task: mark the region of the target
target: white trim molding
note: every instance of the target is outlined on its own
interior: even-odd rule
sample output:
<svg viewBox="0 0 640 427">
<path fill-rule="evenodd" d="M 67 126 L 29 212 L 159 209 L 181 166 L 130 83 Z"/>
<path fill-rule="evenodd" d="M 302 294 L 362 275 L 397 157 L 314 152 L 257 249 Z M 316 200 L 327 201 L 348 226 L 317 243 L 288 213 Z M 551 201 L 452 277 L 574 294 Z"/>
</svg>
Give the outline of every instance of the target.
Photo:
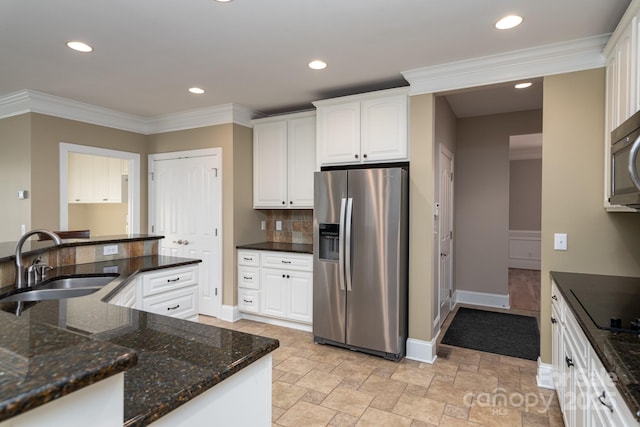
<svg viewBox="0 0 640 427">
<path fill-rule="evenodd" d="M 242 316 L 237 305 L 233 306 L 222 304 L 220 311 L 220 315 L 219 319 L 224 321 L 231 322 L 235 322 L 241 319 Z"/>
<path fill-rule="evenodd" d="M 312 332 L 312 325 L 290 321 L 282 319 L 273 318 L 265 316 L 249 314 L 250 313 L 241 313 L 241 317 L 245 319 L 268 324 L 285 327 L 289 328 L 308 332 Z"/>
<path fill-rule="evenodd" d="M 520 50 L 472 59 L 464 60 L 401 72 L 410 85 L 410 95 L 417 95 L 512 81 L 516 80 L 571 72 L 597 68 L 605 66 L 605 59 L 602 52 L 611 34 L 604 34 L 570 41 Z"/>
<path fill-rule="evenodd" d="M 251 128 L 251 118 L 261 117 L 260 115 L 238 104 L 229 103 L 223 105 L 147 118 L 121 112 L 114 110 L 31 90 L 23 90 L 0 97 L 0 119 L 14 116 L 31 112 L 128 131 L 146 135 L 165 132 L 231 123 L 235 123 Z"/>
<path fill-rule="evenodd" d="M 432 364 L 436 361 L 437 357 L 436 352 L 436 343 L 437 337 L 430 341 L 425 341 L 412 338 L 408 338 L 406 342 L 406 358 L 412 360 Z"/>
<path fill-rule="evenodd" d="M 454 299 L 456 303 L 468 304 L 481 306 L 510 309 L 509 300 L 509 295 L 494 294 L 488 293 L 460 290 L 456 290 L 454 294 Z"/>
<path fill-rule="evenodd" d="M 553 382 L 553 372 L 552 365 L 543 363 L 542 362 L 539 356 L 537 360 L 538 366 L 536 379 L 538 387 L 549 389 L 555 389 Z"/>
<path fill-rule="evenodd" d="M 537 270 L 541 270 L 541 232 L 538 230 L 509 230 L 509 258 L 508 262 L 509 268 Z"/>
</svg>

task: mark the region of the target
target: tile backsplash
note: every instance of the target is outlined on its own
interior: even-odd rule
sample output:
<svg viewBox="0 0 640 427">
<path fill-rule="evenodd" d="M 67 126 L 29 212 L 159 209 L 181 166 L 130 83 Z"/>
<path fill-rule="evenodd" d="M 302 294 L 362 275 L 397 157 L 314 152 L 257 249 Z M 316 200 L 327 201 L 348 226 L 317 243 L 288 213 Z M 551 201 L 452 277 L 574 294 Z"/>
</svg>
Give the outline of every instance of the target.
<svg viewBox="0 0 640 427">
<path fill-rule="evenodd" d="M 308 209 L 293 210 L 266 210 L 266 224 L 267 240 L 273 242 L 293 243 L 312 244 L 313 214 L 313 210 Z M 279 231 L 276 230 L 276 221 L 282 221 L 282 229 Z"/>
</svg>

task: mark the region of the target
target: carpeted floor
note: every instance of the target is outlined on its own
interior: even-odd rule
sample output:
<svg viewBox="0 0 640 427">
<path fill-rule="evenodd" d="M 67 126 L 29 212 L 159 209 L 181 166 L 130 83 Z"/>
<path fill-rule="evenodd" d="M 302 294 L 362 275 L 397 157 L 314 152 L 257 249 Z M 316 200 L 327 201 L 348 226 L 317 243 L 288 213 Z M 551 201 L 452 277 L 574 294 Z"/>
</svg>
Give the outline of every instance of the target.
<svg viewBox="0 0 640 427">
<path fill-rule="evenodd" d="M 508 356 L 532 360 L 537 360 L 540 352 L 539 333 L 536 318 L 527 316 L 496 312 L 460 307 L 441 342 L 443 344 L 466 348 Z"/>
</svg>

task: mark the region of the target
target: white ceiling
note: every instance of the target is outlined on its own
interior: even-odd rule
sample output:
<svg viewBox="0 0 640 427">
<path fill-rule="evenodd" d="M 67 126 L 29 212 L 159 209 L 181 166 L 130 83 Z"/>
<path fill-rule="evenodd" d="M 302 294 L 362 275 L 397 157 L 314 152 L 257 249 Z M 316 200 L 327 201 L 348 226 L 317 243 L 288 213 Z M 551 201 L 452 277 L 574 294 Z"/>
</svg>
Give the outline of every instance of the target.
<svg viewBox="0 0 640 427">
<path fill-rule="evenodd" d="M 235 103 L 266 114 L 311 108 L 311 101 L 371 90 L 407 85 L 400 72 L 414 69 L 610 33 L 629 4 L 629 0 L 279 0 L 234 0 L 228 4 L 210 0 L 1 0 L 0 5 L 0 97 L 26 88 L 143 117 L 149 117 L 231 103 Z M 493 95 L 475 91 L 468 95 L 457 94 L 448 97 L 456 114 L 466 116 L 488 111 L 487 95 L 493 105 L 515 99 L 512 91 L 498 87 Z M 501 16 L 514 13 L 524 16 L 524 24 L 510 31 L 497 31 L 492 26 Z M 522 109 L 541 101 L 541 83 L 533 87 L 519 108 L 508 103 L 499 107 Z M 96 49 L 90 54 L 81 54 L 66 48 L 65 42 L 72 39 L 84 40 Z M 306 63 L 318 57 L 329 63 L 324 71 L 309 70 Z M 195 96 L 186 92 L 191 85 L 205 88 L 205 95 Z"/>
</svg>

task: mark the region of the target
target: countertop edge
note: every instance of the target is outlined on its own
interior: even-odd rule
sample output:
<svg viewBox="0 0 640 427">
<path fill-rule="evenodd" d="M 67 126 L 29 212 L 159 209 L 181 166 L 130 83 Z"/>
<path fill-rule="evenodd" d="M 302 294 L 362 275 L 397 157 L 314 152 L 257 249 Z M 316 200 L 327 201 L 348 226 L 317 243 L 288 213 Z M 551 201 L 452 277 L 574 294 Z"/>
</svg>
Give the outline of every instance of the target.
<svg viewBox="0 0 640 427">
<path fill-rule="evenodd" d="M 247 367 L 256 361 L 275 350 L 279 347 L 279 341 L 276 342 L 248 356 L 243 360 L 231 366 L 220 375 L 206 378 L 168 399 L 166 404 L 161 403 L 150 409 L 146 412 L 126 421 L 123 425 L 125 427 L 141 427 L 146 426 L 153 422 L 158 420 L 172 411 L 214 387 L 234 374 Z"/>
<path fill-rule="evenodd" d="M 313 254 L 313 244 L 274 242 L 264 241 L 266 242 L 258 242 L 254 243 L 237 245 L 236 249 L 256 250 L 280 252 L 287 252 L 305 254 Z"/>
</svg>

